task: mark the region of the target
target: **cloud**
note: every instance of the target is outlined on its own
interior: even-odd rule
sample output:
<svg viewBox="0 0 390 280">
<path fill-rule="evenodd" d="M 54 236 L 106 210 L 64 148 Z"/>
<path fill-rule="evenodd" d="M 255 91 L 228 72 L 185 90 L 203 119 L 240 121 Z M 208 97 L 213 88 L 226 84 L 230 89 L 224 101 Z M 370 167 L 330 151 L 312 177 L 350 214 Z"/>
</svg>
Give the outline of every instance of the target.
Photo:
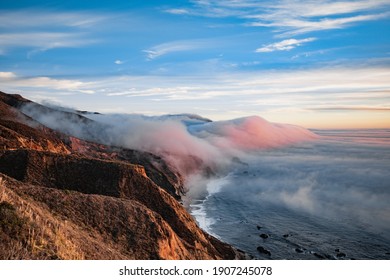
<svg viewBox="0 0 390 280">
<path fill-rule="evenodd" d="M 198 39 L 199 40 L 194 40 L 174 41 L 157 45 L 147 50 L 142 51 L 147 54 L 147 59 L 152 60 L 164 55 L 172 53 L 179 52 L 189 51 L 207 48 L 209 48 L 212 43 L 212 40 Z"/>
<path fill-rule="evenodd" d="M 167 96 L 187 94 L 187 93 L 193 88 L 189 87 L 175 86 L 177 87 L 155 87 L 144 89 L 140 89 L 132 88 L 123 92 L 119 92 L 109 93 L 106 95 L 111 96 L 124 96 L 139 97 L 158 96 L 162 97 L 163 96 Z"/>
<path fill-rule="evenodd" d="M 390 144 L 390 136 L 388 130 L 378 131 L 363 131 L 337 131 L 318 140 L 286 148 L 254 152 L 250 157 L 241 158 L 248 165 L 237 165 L 235 170 L 228 176 L 229 180 L 224 182 L 221 196 L 227 201 L 239 201 L 240 205 L 245 205 L 249 211 L 260 211 L 262 206 L 272 205 L 273 211 L 286 210 L 294 215 L 289 216 L 289 221 L 294 224 L 293 217 L 300 219 L 302 213 L 309 214 L 321 219 L 326 223 L 331 222 L 345 223 L 350 226 L 355 225 L 363 225 L 366 231 L 385 232 L 390 229 L 390 217 L 387 213 L 390 209 L 388 202 L 390 195 L 387 185 L 389 174 L 386 169 L 390 159 L 387 152 Z M 373 140 L 368 145 L 367 139 Z M 366 138 L 366 143 L 360 140 Z M 356 230 L 362 230 L 358 226 Z"/>
<path fill-rule="evenodd" d="M 71 101 L 61 94 L 95 93 L 93 101 L 83 94 L 76 102 L 85 109 L 95 111 L 101 108 L 121 108 L 120 112 L 156 111 L 174 113 L 188 112 L 202 114 L 210 118 L 220 120 L 235 117 L 260 114 L 268 119 L 280 122 L 291 122 L 309 127 L 323 127 L 327 125 L 360 127 L 358 125 L 385 127 L 386 123 L 385 110 L 372 110 L 376 108 L 389 108 L 390 67 L 358 66 L 338 67 L 310 68 L 298 70 L 258 71 L 196 75 L 152 75 L 138 76 L 126 75 L 103 77 L 82 77 L 77 79 L 45 77 L 24 77 L 11 72 L 4 72 L 0 77 L 0 87 L 2 91 L 25 93 L 34 100 L 42 100 L 42 96 L 59 99 L 66 105 Z M 339 111 L 321 110 L 322 108 L 350 109 L 342 121 L 336 121 Z"/>
<path fill-rule="evenodd" d="M 192 13 L 189 10 L 185 9 L 181 9 L 175 8 L 177 9 L 170 9 L 164 10 L 164 12 L 172 14 L 180 15 L 184 15 Z"/>
<path fill-rule="evenodd" d="M 0 79 L 2 79 L 7 80 L 16 78 L 16 75 L 12 72 L 0 72 Z"/>
<path fill-rule="evenodd" d="M 0 28 L 4 29 L 0 37 L 0 48 L 2 53 L 5 54 L 11 49 L 21 47 L 34 48 L 28 52 L 29 56 L 38 52 L 41 52 L 56 48 L 66 48 L 79 47 L 95 43 L 99 40 L 92 38 L 91 31 L 96 31 L 96 27 L 101 23 L 108 20 L 109 17 L 91 13 L 73 12 L 57 12 L 36 10 L 32 10 L 8 11 L 0 11 Z"/>
<path fill-rule="evenodd" d="M 3 88 L 15 90 L 17 89 L 20 90 L 24 89 L 25 90 L 38 88 L 43 89 L 48 91 L 53 90 L 66 92 L 73 93 L 75 92 L 87 94 L 92 94 L 96 92 L 92 88 L 93 83 L 89 82 L 84 82 L 79 80 L 61 79 L 55 79 L 48 77 L 18 77 L 15 73 L 11 72 L 0 72 L 0 86 Z"/>
<path fill-rule="evenodd" d="M 240 154 L 266 148 L 286 146 L 304 141 L 316 140 L 316 135 L 306 129 L 291 125 L 274 124 L 256 116 L 221 122 L 211 122 L 197 115 L 187 114 L 146 117 L 142 115 L 87 115 L 96 122 L 89 123 L 77 118 L 66 118 L 59 112 L 43 111 L 32 103 L 22 108 L 23 112 L 40 122 L 49 127 L 80 138 L 110 145 L 150 152 L 163 157 L 184 174 L 196 173 L 202 166 L 217 170 L 228 164 L 235 157 Z"/>
<path fill-rule="evenodd" d="M 321 107 L 308 108 L 309 110 L 320 111 L 374 111 L 372 112 L 379 111 L 377 112 L 386 111 L 390 111 L 390 106 L 339 106 L 329 107 L 319 106 Z"/>
<path fill-rule="evenodd" d="M 308 0 L 300 1 L 288 1 L 282 0 L 280 1 L 273 1 L 272 3 L 268 2 L 265 6 L 269 11 L 269 18 L 280 18 L 281 16 L 298 17 L 308 18 L 311 17 L 326 17 L 339 15 L 352 14 L 362 12 L 381 11 L 381 8 L 388 7 L 390 3 L 386 0 L 377 0 L 339 1 L 325 1 L 327 0 L 313 1 Z"/>
<path fill-rule="evenodd" d="M 59 12 L 30 9 L 14 11 L 0 11 L 0 27 L 11 29 L 29 29 L 33 28 L 36 29 L 37 27 L 46 29 L 55 26 L 64 26 L 74 28 L 89 28 L 109 19 L 109 16 L 94 13 L 76 12 Z"/>
<path fill-rule="evenodd" d="M 272 123 L 255 116 L 219 122 L 209 122 L 196 116 L 186 114 L 173 116 L 113 115 L 88 115 L 94 122 L 80 120 L 80 118 L 64 118 L 62 113 L 44 112 L 30 105 L 22 109 L 29 116 L 50 127 L 85 139 L 116 146 L 151 152 L 161 156 L 172 166 L 186 176 L 186 186 L 191 188 L 187 199 L 195 198 L 202 193 L 210 182 L 209 177 L 200 172 L 202 168 L 207 168 L 222 179 L 208 190 L 215 192 L 222 191 L 236 201 L 238 197 L 241 205 L 257 208 L 267 203 L 282 208 L 299 217 L 300 212 L 331 220 L 344 219 L 352 224 L 367 224 L 378 229 L 388 229 L 390 220 L 389 214 L 388 163 L 390 159 L 385 152 L 389 150 L 389 131 L 383 131 L 375 136 L 386 140 L 380 144 L 362 146 L 360 139 L 370 135 L 371 131 L 349 131 L 347 135 L 336 131 L 333 136 L 328 133 L 323 137 L 318 137 L 308 130 L 295 126 Z"/>
<path fill-rule="evenodd" d="M 125 62 L 121 60 L 115 60 L 114 63 L 118 65 L 124 64 Z"/>
<path fill-rule="evenodd" d="M 278 1 L 261 1 L 245 0 L 241 1 L 227 0 L 221 1 L 195 0 L 191 9 L 187 9 L 188 13 L 196 16 L 215 17 L 235 17 L 241 19 L 247 26 L 257 26 L 274 28 L 283 36 L 288 36 L 316 31 L 345 28 L 351 25 L 364 21 L 372 21 L 389 17 L 389 12 L 382 12 L 390 6 L 390 2 L 386 0 L 352 1 L 327 1 L 323 0 L 317 1 L 306 0 L 302 1 L 276 0 Z"/>
<path fill-rule="evenodd" d="M 275 43 L 263 46 L 263 47 L 256 49 L 256 52 L 264 52 L 283 51 L 287 51 L 293 49 L 298 46 L 300 46 L 304 43 L 311 42 L 317 39 L 315 38 L 307 38 L 305 39 L 289 39 L 285 40 Z"/>
<path fill-rule="evenodd" d="M 390 13 L 377 13 L 379 14 L 363 15 L 359 15 L 350 17 L 338 18 L 333 18 L 313 19 L 313 20 L 298 18 L 282 18 L 277 20 L 271 21 L 260 21 L 249 24 L 251 26 L 275 27 L 280 28 L 279 30 L 283 36 L 287 36 L 325 30 L 346 28 L 352 24 L 364 21 L 377 20 L 388 17 Z"/>
<path fill-rule="evenodd" d="M 72 47 L 77 47 L 86 45 L 91 44 L 96 42 L 96 40 L 89 39 L 85 39 L 85 34 L 75 34 L 55 32 L 33 32 L 31 33 L 20 33 L 4 34 L 0 34 L 0 46 L 4 47 L 5 49 L 17 47 L 32 47 L 36 49 L 36 51 L 45 51 L 51 49 L 57 48 Z"/>
</svg>

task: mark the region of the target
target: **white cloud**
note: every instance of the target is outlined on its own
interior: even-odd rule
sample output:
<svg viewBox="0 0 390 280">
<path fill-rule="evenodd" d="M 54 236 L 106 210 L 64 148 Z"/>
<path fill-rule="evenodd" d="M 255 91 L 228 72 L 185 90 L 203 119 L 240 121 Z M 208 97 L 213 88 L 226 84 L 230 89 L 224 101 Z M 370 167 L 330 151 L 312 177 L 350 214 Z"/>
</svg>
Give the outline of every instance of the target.
<svg viewBox="0 0 390 280">
<path fill-rule="evenodd" d="M 63 26 L 79 28 L 87 28 L 97 24 L 108 19 L 109 17 L 98 14 L 78 12 L 57 12 L 43 11 L 31 9 L 30 10 L 10 11 L 0 11 L 0 27 L 4 27 L 8 29 L 30 28 L 34 28 L 39 27 L 46 28 L 56 26 Z"/>
<path fill-rule="evenodd" d="M 95 93 L 92 82 L 84 82 L 79 80 L 61 79 L 55 79 L 47 77 L 20 77 L 12 72 L 0 72 L 0 87 L 10 90 L 26 90 L 38 88 L 45 90 L 49 92 L 53 90 L 59 90 L 65 92 L 75 92 L 87 94 L 91 94 Z"/>
<path fill-rule="evenodd" d="M 272 44 L 266 45 L 260 48 L 256 49 L 256 52 L 266 52 L 281 51 L 285 51 L 290 50 L 305 43 L 314 41 L 317 38 L 307 38 L 305 39 L 289 39 L 278 42 Z"/>
<path fill-rule="evenodd" d="M 0 54 L 6 54 L 10 49 L 18 47 L 27 47 L 33 49 L 28 51 L 28 55 L 56 48 L 64 48 L 85 46 L 96 42 L 97 40 L 92 38 L 92 31 L 96 31 L 97 25 L 109 18 L 98 14 L 77 12 L 53 12 L 36 10 L 30 9 L 31 10 L 9 11 L 0 11 L 0 27 L 3 31 L 0 35 Z M 60 31 L 53 31 L 54 28 Z"/>
<path fill-rule="evenodd" d="M 50 49 L 68 47 L 77 47 L 97 42 L 94 40 L 82 38 L 84 34 L 73 33 L 75 34 L 68 33 L 50 32 L 34 32 L 32 33 L 22 33 L 0 34 L 0 46 L 5 48 L 16 47 L 31 47 L 35 48 L 40 51 L 45 51 Z"/>
<path fill-rule="evenodd" d="M 121 60 L 115 60 L 114 63 L 118 65 L 124 64 L 125 62 Z"/>
<path fill-rule="evenodd" d="M 215 17 L 234 17 L 246 20 L 246 24 L 250 26 L 258 26 L 275 28 L 283 35 L 303 34 L 313 31 L 344 28 L 363 21 L 367 21 L 378 20 L 389 16 L 389 12 L 382 12 L 390 7 L 390 1 L 386 0 L 331 1 L 325 0 L 311 1 L 313 0 L 276 0 L 262 1 L 244 0 L 240 1 L 232 0 L 213 1 L 205 0 L 195 0 L 192 9 L 187 9 L 188 13 L 196 16 Z M 332 18 L 332 16 L 337 16 L 337 18 Z"/>
<path fill-rule="evenodd" d="M 190 11 L 186 9 L 168 9 L 164 11 L 167 13 L 179 15 L 191 14 L 190 13 Z"/>
<path fill-rule="evenodd" d="M 223 98 L 226 102 L 237 100 L 241 102 L 264 104 L 271 96 L 275 100 L 272 104 L 282 104 L 296 103 L 300 100 L 314 102 L 331 97 L 338 100 L 352 100 L 356 101 L 367 100 L 365 106 L 369 106 L 368 102 L 371 98 L 378 99 L 382 98 L 387 99 L 390 88 L 390 82 L 388 78 L 390 74 L 390 67 L 361 67 L 349 68 L 333 67 L 302 70 L 288 70 L 248 72 L 202 76 L 117 76 L 94 79 L 64 79 L 45 77 L 21 77 L 12 72 L 0 72 L 0 86 L 11 85 L 15 88 L 31 87 L 47 89 L 48 93 L 52 89 L 87 91 L 99 93 L 106 96 L 124 96 L 140 98 L 158 98 L 165 100 L 194 98 L 207 100 Z M 332 107 L 331 98 L 325 106 Z M 341 107 L 348 104 L 336 104 Z"/>
<path fill-rule="evenodd" d="M 10 72 L 0 72 L 0 89 L 5 92 L 26 94 L 26 96 L 38 95 L 59 98 L 65 104 L 72 105 L 70 99 L 63 96 L 80 94 L 76 101 L 79 108 L 96 111 L 100 108 L 126 108 L 121 112 L 150 111 L 176 113 L 188 112 L 200 114 L 216 120 L 251 115 L 261 115 L 273 121 L 294 123 L 314 127 L 315 122 L 321 122 L 326 114 L 329 125 L 329 116 L 337 115 L 341 111 L 348 115 L 342 117 L 345 123 L 350 115 L 357 123 L 360 115 L 367 114 L 376 118 L 386 119 L 390 102 L 389 96 L 390 86 L 390 67 L 361 67 L 335 67 L 300 70 L 289 70 L 224 73 L 205 76 L 168 76 L 164 75 L 138 76 L 117 76 L 82 79 L 65 79 L 45 77 L 22 77 Z M 93 100 L 87 94 L 93 94 Z M 210 112 L 210 107 L 216 111 Z"/>
<path fill-rule="evenodd" d="M 165 99 L 172 99 L 176 96 L 179 99 L 191 98 L 196 98 L 196 95 L 188 95 L 188 93 L 196 91 L 196 88 L 192 87 L 178 86 L 173 86 L 169 87 L 165 87 L 139 88 L 132 88 L 127 90 L 115 92 L 108 93 L 107 96 L 118 96 L 141 97 L 155 97 L 157 96 L 162 97 Z"/>
<path fill-rule="evenodd" d="M 0 72 L 0 78 L 1 80 L 5 79 L 3 80 L 7 80 L 11 79 L 16 78 L 16 75 L 12 72 Z"/>
<path fill-rule="evenodd" d="M 340 29 L 348 27 L 352 24 L 364 21 L 377 20 L 388 17 L 390 13 L 380 13 L 376 14 L 364 15 L 359 15 L 350 17 L 336 18 L 329 18 L 315 19 L 311 20 L 297 17 L 298 18 L 291 17 L 275 18 L 274 20 L 266 21 L 260 21 L 254 22 L 248 25 L 254 26 L 273 27 L 279 28 L 283 36 L 293 35 L 306 33 L 316 31 L 335 29 Z"/>
<path fill-rule="evenodd" d="M 188 51 L 202 49 L 207 48 L 211 45 L 213 41 L 212 40 L 202 39 L 197 39 L 199 40 L 193 39 L 195 40 L 190 40 L 176 41 L 165 43 L 158 45 L 155 46 L 149 49 L 144 51 L 147 55 L 147 59 L 151 60 L 155 59 L 159 57 L 170 53 Z"/>
<path fill-rule="evenodd" d="M 390 4 L 389 0 L 364 0 L 352 1 L 348 0 L 346 1 L 331 1 L 325 0 L 313 1 L 309 0 L 297 1 L 289 1 L 284 0 L 280 1 L 276 1 L 276 5 L 269 4 L 268 7 L 272 11 L 270 17 L 273 17 L 277 15 L 289 15 L 295 17 L 318 17 L 349 14 L 361 12 L 365 12 L 379 9 Z"/>
<path fill-rule="evenodd" d="M 75 91 L 78 92 L 88 94 L 93 94 L 94 90 L 88 88 L 93 84 L 87 82 L 83 82 L 78 80 L 60 79 L 55 79 L 47 77 L 38 77 L 34 78 L 30 78 L 23 80 L 17 80 L 23 86 L 30 87 L 47 88 L 51 88 L 57 90 Z"/>
</svg>

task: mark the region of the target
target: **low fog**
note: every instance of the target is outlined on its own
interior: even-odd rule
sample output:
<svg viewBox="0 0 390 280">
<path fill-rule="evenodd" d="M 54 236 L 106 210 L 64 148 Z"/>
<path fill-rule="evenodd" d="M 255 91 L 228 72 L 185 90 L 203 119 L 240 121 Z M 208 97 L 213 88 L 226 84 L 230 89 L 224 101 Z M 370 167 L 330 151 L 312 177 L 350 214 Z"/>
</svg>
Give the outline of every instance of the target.
<svg viewBox="0 0 390 280">
<path fill-rule="evenodd" d="M 257 116 L 225 121 L 214 122 L 196 115 L 187 114 L 177 115 L 152 116 L 119 114 L 105 115 L 93 113 L 77 114 L 68 114 L 72 109 L 58 111 L 58 107 L 52 110 L 35 104 L 30 104 L 23 107 L 22 111 L 41 123 L 55 130 L 87 140 L 95 141 L 103 144 L 150 152 L 161 156 L 186 176 L 194 175 L 200 169 L 207 167 L 215 173 L 221 172 L 233 162 L 239 161 L 255 150 L 280 147 L 304 141 L 312 140 L 318 138 L 315 134 L 301 127 L 284 124 L 273 124 Z M 197 166 L 191 166 L 195 161 Z"/>
<path fill-rule="evenodd" d="M 358 227 L 365 231 L 371 231 L 387 235 L 390 229 L 390 174 L 388 170 L 390 163 L 390 134 L 387 132 L 387 143 L 382 133 L 380 143 L 362 143 L 362 137 L 348 135 L 348 141 L 344 141 L 342 137 L 324 137 L 319 140 L 294 146 L 258 152 L 245 159 L 249 165 L 238 167 L 228 175 L 231 180 L 224 180 L 223 185 L 219 187 L 226 197 L 255 208 L 267 205 L 286 209 L 297 214 L 307 214 L 334 222 L 344 226 L 352 225 Z"/>
<path fill-rule="evenodd" d="M 390 164 L 389 145 L 383 139 L 377 143 L 366 143 L 360 138 L 338 132 L 334 135 L 328 132 L 320 136 L 304 128 L 292 125 L 271 123 L 257 116 L 214 122 L 196 115 L 185 114 L 179 115 L 151 116 L 125 114 L 107 115 L 92 113 L 75 116 L 53 110 L 43 110 L 35 105 L 28 105 L 23 108 L 23 112 L 49 127 L 80 138 L 94 141 L 109 145 L 150 152 L 161 156 L 186 177 L 187 203 L 206 195 L 209 186 L 209 193 L 221 191 L 231 194 L 232 198 L 253 204 L 271 203 L 294 211 L 307 213 L 335 220 L 352 219 L 366 226 L 386 230 L 390 230 L 390 199 L 389 188 L 390 176 L 387 169 Z M 222 186 L 215 186 L 212 179 L 225 177 L 230 179 L 224 179 Z M 212 170 L 205 176 L 204 169 Z"/>
</svg>

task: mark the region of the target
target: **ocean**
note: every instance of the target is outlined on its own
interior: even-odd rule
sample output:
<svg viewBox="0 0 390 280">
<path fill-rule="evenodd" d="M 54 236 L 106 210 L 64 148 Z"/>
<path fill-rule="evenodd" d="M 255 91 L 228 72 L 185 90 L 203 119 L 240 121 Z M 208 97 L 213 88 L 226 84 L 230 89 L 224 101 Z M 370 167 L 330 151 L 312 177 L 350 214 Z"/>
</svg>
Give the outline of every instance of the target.
<svg viewBox="0 0 390 280">
<path fill-rule="evenodd" d="M 390 130 L 314 130 L 320 139 L 279 148 L 262 149 L 238 160 L 229 171 L 210 178 L 206 183 L 206 191 L 202 192 L 192 199 L 188 209 L 205 231 L 245 252 L 255 259 L 390 259 Z"/>
</svg>

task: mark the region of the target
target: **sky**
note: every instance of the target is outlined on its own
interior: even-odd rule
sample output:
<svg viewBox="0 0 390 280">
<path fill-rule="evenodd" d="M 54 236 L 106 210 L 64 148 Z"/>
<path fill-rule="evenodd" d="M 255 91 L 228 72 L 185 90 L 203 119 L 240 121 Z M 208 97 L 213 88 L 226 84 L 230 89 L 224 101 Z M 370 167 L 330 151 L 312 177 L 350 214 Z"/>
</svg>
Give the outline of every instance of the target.
<svg viewBox="0 0 390 280">
<path fill-rule="evenodd" d="M 255 115 L 260 116 L 272 122 L 289 123 L 311 128 L 390 128 L 390 0 L 342 1 L 318 0 L 267 0 L 261 1 L 249 0 L 115 1 L 21 1 L 0 1 L 0 90 L 9 93 L 18 93 L 31 100 L 79 109 L 107 113 L 159 115 L 166 114 L 193 113 L 215 120 L 231 119 Z"/>
</svg>

